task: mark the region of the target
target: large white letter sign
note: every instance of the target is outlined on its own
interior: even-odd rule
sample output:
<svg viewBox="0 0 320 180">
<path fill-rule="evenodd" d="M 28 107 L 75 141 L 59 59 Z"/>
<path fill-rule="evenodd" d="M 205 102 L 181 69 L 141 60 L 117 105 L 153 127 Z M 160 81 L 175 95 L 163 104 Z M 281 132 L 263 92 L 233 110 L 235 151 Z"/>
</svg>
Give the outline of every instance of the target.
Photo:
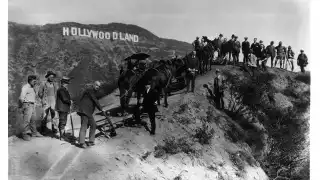
<svg viewBox="0 0 320 180">
<path fill-rule="evenodd" d="M 117 32 L 113 32 L 113 40 L 118 39 L 118 33 Z"/>
<path fill-rule="evenodd" d="M 136 35 L 134 35 L 134 42 L 138 42 L 139 40 L 138 36 Z"/>
<path fill-rule="evenodd" d="M 76 36 L 77 34 L 77 28 L 75 27 L 71 27 L 71 34 L 72 36 Z"/>
<path fill-rule="evenodd" d="M 67 27 L 63 27 L 63 36 L 69 36 L 69 28 Z"/>
</svg>

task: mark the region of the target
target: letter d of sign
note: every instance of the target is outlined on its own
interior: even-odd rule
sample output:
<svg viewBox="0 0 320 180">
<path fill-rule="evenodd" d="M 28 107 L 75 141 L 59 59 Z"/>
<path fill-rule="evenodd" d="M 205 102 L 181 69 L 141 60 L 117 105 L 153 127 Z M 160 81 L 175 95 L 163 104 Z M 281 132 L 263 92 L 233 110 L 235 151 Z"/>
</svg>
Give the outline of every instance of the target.
<svg viewBox="0 0 320 180">
<path fill-rule="evenodd" d="M 118 39 L 118 33 L 117 32 L 113 32 L 113 40 Z"/>
<path fill-rule="evenodd" d="M 134 42 L 138 42 L 139 41 L 139 37 L 136 35 L 134 35 Z"/>
<path fill-rule="evenodd" d="M 77 28 L 75 27 L 71 27 L 71 34 L 72 36 L 76 36 L 77 34 Z"/>
<path fill-rule="evenodd" d="M 69 28 L 67 27 L 63 27 L 63 36 L 69 36 Z"/>
</svg>

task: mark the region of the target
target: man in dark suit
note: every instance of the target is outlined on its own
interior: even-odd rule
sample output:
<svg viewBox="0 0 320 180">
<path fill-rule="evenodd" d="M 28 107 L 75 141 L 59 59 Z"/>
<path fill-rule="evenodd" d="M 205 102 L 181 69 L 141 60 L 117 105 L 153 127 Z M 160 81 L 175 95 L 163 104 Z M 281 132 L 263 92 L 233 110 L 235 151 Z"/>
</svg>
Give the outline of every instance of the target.
<svg viewBox="0 0 320 180">
<path fill-rule="evenodd" d="M 156 105 L 156 101 L 158 100 L 158 95 L 159 97 L 158 91 L 155 89 L 153 84 L 152 81 L 148 81 L 147 85 L 146 86 L 146 91 L 144 92 L 144 96 L 142 106 L 140 106 L 137 110 L 135 117 L 136 117 L 136 123 L 139 124 L 144 124 L 145 126 L 145 123 L 142 123 L 140 117 L 141 113 L 145 112 L 148 113 L 149 119 L 150 119 L 151 127 L 150 133 L 151 135 L 155 135 L 156 126 L 155 117 L 155 113 L 158 112 L 158 109 Z"/>
<path fill-rule="evenodd" d="M 242 42 L 242 46 L 240 47 L 242 47 L 243 59 L 243 63 L 248 64 L 249 59 L 250 43 L 247 41 L 248 37 L 243 38 L 246 40 Z"/>
<path fill-rule="evenodd" d="M 269 43 L 271 44 L 266 47 L 267 56 L 270 57 L 271 57 L 271 68 L 272 68 L 274 64 L 273 64 L 276 53 L 276 51 L 274 45 L 274 41 L 272 41 Z"/>
<path fill-rule="evenodd" d="M 218 56 L 220 59 L 222 56 L 222 48 L 221 50 L 222 46 L 223 40 L 222 41 L 223 35 L 221 34 L 220 33 L 218 39 L 217 37 L 217 42 Z"/>
<path fill-rule="evenodd" d="M 63 77 L 61 80 L 61 87 L 57 90 L 56 105 L 56 110 L 59 114 L 59 122 L 58 129 L 59 127 L 60 140 L 65 134 L 65 128 L 67 121 L 67 116 L 70 111 L 70 107 L 72 102 L 71 99 L 70 95 L 67 88 L 70 79 L 66 77 Z"/>
<path fill-rule="evenodd" d="M 259 55 L 260 51 L 261 47 L 260 49 L 260 45 L 257 41 L 257 38 L 254 38 L 254 42 L 251 44 L 251 48 L 253 52 L 252 54 L 254 54 L 257 58 Z"/>
<path fill-rule="evenodd" d="M 185 78 L 186 78 L 185 80 L 187 87 L 187 91 L 185 92 L 188 92 L 191 84 L 191 91 L 194 92 L 195 82 L 196 73 L 199 69 L 200 63 L 198 57 L 196 55 L 196 51 L 192 51 L 194 52 L 187 58 L 187 72 Z"/>
<path fill-rule="evenodd" d="M 238 39 L 238 36 L 234 36 L 234 41 L 232 45 L 233 45 L 232 49 L 232 53 L 233 61 L 234 65 L 239 63 L 239 57 L 241 46 L 240 42 L 236 39 Z"/>
<path fill-rule="evenodd" d="M 81 127 L 79 135 L 79 147 L 84 148 L 86 147 L 84 143 L 85 143 L 85 138 L 86 132 L 88 125 L 90 126 L 89 139 L 88 146 L 93 146 L 94 144 L 96 127 L 96 123 L 93 117 L 93 114 L 96 107 L 97 107 L 99 111 L 102 111 L 103 116 L 107 116 L 105 112 L 103 111 L 101 106 L 96 96 L 97 90 L 101 87 L 101 83 L 97 80 L 94 84 L 93 88 L 91 87 L 85 90 L 80 100 L 78 115 L 82 116 L 81 117 Z M 110 136 L 116 136 L 116 132 L 114 127 L 109 118 L 107 118 L 111 127 L 111 132 Z"/>
</svg>

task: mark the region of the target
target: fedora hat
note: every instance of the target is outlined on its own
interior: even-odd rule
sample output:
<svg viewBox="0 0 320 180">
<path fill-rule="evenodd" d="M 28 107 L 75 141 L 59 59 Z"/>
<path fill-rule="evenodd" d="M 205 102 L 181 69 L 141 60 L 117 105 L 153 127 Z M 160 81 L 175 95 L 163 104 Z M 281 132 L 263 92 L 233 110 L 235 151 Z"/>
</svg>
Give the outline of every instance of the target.
<svg viewBox="0 0 320 180">
<path fill-rule="evenodd" d="M 70 84 L 70 78 L 65 76 L 63 76 L 61 80 L 61 83 L 68 84 Z"/>
<path fill-rule="evenodd" d="M 45 78 L 47 78 L 51 75 L 54 75 L 52 76 L 56 77 L 56 74 L 52 71 L 48 71 L 46 75 L 45 74 Z"/>
</svg>

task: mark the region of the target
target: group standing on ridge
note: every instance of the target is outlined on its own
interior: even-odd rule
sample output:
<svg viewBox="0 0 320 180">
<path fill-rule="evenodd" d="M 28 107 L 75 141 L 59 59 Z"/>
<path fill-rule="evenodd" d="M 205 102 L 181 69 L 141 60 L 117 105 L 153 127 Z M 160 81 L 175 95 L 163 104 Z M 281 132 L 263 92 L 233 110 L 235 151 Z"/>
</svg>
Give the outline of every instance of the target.
<svg viewBox="0 0 320 180">
<path fill-rule="evenodd" d="M 258 43 L 258 38 L 254 38 L 252 44 L 248 41 L 248 37 L 244 37 L 244 40 L 241 44 L 239 40 L 237 35 L 232 34 L 230 40 L 224 39 L 222 34 L 221 34 L 216 38 L 209 44 L 204 42 L 207 36 L 203 36 L 200 41 L 198 36 L 192 44 L 196 52 L 201 52 L 201 50 L 210 45 L 213 46 L 213 52 L 216 51 L 218 52 L 218 58 L 222 59 L 226 64 L 229 59 L 230 63 L 232 58 L 234 65 L 239 63 L 239 58 L 240 50 L 242 50 L 244 64 L 260 68 L 263 70 L 266 70 L 266 65 L 268 60 L 271 59 L 271 68 L 275 67 L 279 64 L 280 69 L 288 69 L 288 66 L 293 72 L 295 64 L 294 65 L 295 53 L 291 46 L 285 47 L 280 40 L 277 46 L 274 45 L 274 41 L 271 41 L 269 45 L 265 46 L 263 41 L 261 39 Z M 301 48 L 299 56 L 297 58 L 297 64 L 300 68 L 302 73 L 305 73 L 305 68 L 308 63 L 308 57 Z M 249 61 L 254 58 L 255 60 L 255 64 Z"/>
</svg>

